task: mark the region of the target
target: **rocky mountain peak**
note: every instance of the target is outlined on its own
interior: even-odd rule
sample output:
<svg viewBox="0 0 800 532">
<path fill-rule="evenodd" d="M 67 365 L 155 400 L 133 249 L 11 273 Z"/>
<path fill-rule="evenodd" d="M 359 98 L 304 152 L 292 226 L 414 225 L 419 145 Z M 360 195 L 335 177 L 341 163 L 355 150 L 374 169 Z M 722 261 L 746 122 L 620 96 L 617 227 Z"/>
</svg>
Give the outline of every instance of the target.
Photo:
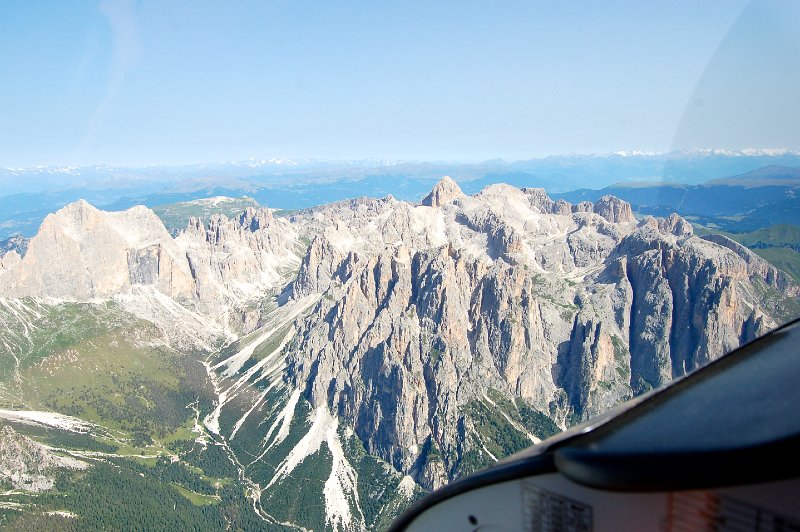
<svg viewBox="0 0 800 532">
<path fill-rule="evenodd" d="M 614 196 L 607 195 L 600 198 L 594 205 L 594 212 L 598 214 L 607 220 L 612 223 L 627 223 L 636 221 L 631 208 L 630 204 Z"/>
<path fill-rule="evenodd" d="M 661 218 L 657 219 L 657 223 L 659 231 L 664 234 L 671 234 L 675 236 L 682 237 L 692 236 L 693 232 L 693 227 L 687 220 L 675 213 L 671 213 L 667 218 Z"/>
<path fill-rule="evenodd" d="M 456 182 L 449 176 L 444 176 L 433 188 L 429 194 L 422 200 L 422 205 L 432 207 L 440 207 L 451 202 L 454 199 L 464 194 Z"/>
<path fill-rule="evenodd" d="M 233 221 L 221 214 L 211 216 L 207 227 L 200 218 L 190 219 L 187 229 L 174 239 L 156 214 L 145 206 L 136 206 L 124 211 L 105 212 L 81 200 L 68 205 L 47 217 L 22 258 L 13 251 L 0 257 L 0 293 L 11 297 L 48 296 L 82 300 L 113 297 L 134 292 L 144 285 L 169 297 L 180 299 L 202 313 L 216 314 L 259 294 L 281 278 L 282 272 L 296 267 L 299 260 L 294 248 L 294 231 L 286 220 L 275 220 L 270 210 L 249 208 Z"/>
<path fill-rule="evenodd" d="M 79 227 L 96 218 L 98 210 L 82 198 L 76 201 L 66 205 L 54 213 L 48 215 L 43 222 L 43 227 L 49 223 L 67 229 L 75 226 Z"/>
<path fill-rule="evenodd" d="M 554 207 L 554 203 L 543 188 L 522 188 L 521 191 L 527 196 L 531 206 L 536 208 L 540 213 L 545 214 L 553 213 Z"/>
<path fill-rule="evenodd" d="M 143 205 L 119 212 L 106 212 L 99 210 L 82 199 L 66 206 L 45 219 L 38 234 L 31 240 L 26 255 L 20 260 L 13 260 L 0 280 L 0 292 L 15 297 L 38 296 L 62 297 L 80 300 L 109 297 L 127 291 L 134 285 L 154 285 L 161 291 L 171 297 L 191 294 L 193 290 L 189 268 L 185 263 L 185 254 L 175 244 L 159 218 Z"/>
<path fill-rule="evenodd" d="M 272 213 L 269 209 L 249 207 L 239 216 L 239 224 L 244 228 L 254 232 L 268 227 L 273 219 Z"/>
<path fill-rule="evenodd" d="M 71 213 L 90 212 L 94 212 L 98 210 L 95 207 L 85 200 L 81 198 L 73 202 L 66 205 L 61 209 L 56 212 Z"/>
</svg>

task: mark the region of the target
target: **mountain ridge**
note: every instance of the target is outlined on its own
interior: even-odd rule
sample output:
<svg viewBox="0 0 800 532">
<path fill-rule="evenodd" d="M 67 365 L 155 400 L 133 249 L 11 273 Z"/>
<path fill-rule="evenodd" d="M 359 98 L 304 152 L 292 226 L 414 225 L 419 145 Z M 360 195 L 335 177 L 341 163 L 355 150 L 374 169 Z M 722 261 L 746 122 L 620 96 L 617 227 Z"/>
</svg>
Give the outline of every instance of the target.
<svg viewBox="0 0 800 532">
<path fill-rule="evenodd" d="M 379 527 L 423 492 L 470 473 L 565 428 L 694 369 L 776 326 L 799 292 L 790 278 L 736 242 L 716 235 L 695 236 L 691 223 L 677 215 L 637 220 L 629 204 L 611 195 L 574 204 L 552 199 L 542 190 L 496 184 L 467 196 L 453 180 L 443 178 L 419 204 L 384 198 L 359 198 L 277 216 L 269 209 L 249 207 L 233 218 L 218 214 L 193 219 L 174 237 L 148 208 L 141 207 L 110 214 L 79 201 L 48 217 L 23 258 L 13 250 L 0 257 L 0 302 L 24 338 L 49 298 L 72 299 L 90 305 L 111 304 L 145 322 L 159 341 L 129 338 L 133 345 L 174 349 L 205 372 L 214 402 L 187 407 L 193 436 L 229 455 L 257 515 L 267 523 L 354 530 Z M 17 361 L 12 376 L 27 371 L 18 354 L 9 352 Z M 44 361 L 77 354 L 43 354 Z M 385 494 L 374 502 L 369 493 Z"/>
<path fill-rule="evenodd" d="M 176 167 L 120 168 L 104 166 L 70 168 L 60 173 L 51 168 L 0 170 L 0 240 L 18 233 L 32 237 L 45 215 L 82 197 L 107 210 L 121 210 L 137 204 L 153 207 L 212 196 L 249 196 L 263 205 L 285 209 L 303 209 L 361 195 L 381 197 L 390 194 L 407 201 L 416 201 L 429 192 L 432 185 L 443 175 L 457 176 L 463 190 L 472 194 L 493 183 L 504 182 L 520 187 L 544 187 L 552 194 L 590 186 L 597 188 L 611 186 L 616 181 L 672 182 L 693 184 L 738 175 L 769 165 L 799 166 L 800 156 L 790 150 L 750 150 L 739 152 L 720 150 L 677 151 L 662 154 L 631 152 L 591 155 L 576 154 L 517 161 L 490 160 L 478 163 L 439 162 L 331 161 L 300 162 L 296 165 L 241 163 Z"/>
</svg>

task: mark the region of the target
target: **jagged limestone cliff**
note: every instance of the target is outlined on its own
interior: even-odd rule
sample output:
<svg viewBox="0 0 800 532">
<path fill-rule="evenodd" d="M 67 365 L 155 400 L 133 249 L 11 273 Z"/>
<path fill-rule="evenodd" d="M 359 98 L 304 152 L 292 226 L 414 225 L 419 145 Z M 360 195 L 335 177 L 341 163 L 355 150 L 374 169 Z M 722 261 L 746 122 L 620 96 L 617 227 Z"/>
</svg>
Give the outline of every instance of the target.
<svg viewBox="0 0 800 532">
<path fill-rule="evenodd" d="M 201 315 L 222 320 L 221 326 L 228 326 L 228 313 L 264 296 L 265 292 L 281 285 L 285 276 L 297 268 L 302 245 L 297 240 L 296 228 L 283 219 L 274 219 L 270 210 L 249 208 L 233 221 L 217 214 L 206 223 L 193 218 L 184 232 L 173 238 L 153 211 L 141 206 L 118 212 L 103 212 L 81 200 L 67 206 L 46 218 L 22 259 L 14 250 L 0 258 L 0 293 L 5 297 L 47 297 L 81 301 L 108 298 L 151 290 L 164 295 Z"/>
<path fill-rule="evenodd" d="M 444 178 L 419 205 L 396 200 L 360 198 L 278 216 L 265 209 L 249 209 L 237 218 L 195 219 L 174 239 L 149 210 L 139 207 L 120 213 L 105 213 L 79 201 L 49 216 L 23 258 L 13 251 L 0 258 L 0 294 L 4 297 L 64 298 L 87 302 L 112 298 L 129 311 L 156 324 L 172 347 L 201 354 L 217 397 L 213 410 L 196 413 L 208 435 L 233 454 L 267 522 L 349 529 L 376 528 L 418 493 L 416 486 L 432 489 L 485 465 L 704 364 L 773 327 L 786 316 L 785 302 L 799 293 L 787 276 L 733 241 L 719 237 L 698 237 L 682 217 L 636 220 L 628 204 L 611 196 L 575 205 L 549 199 L 543 190 L 494 185 L 473 196 L 465 195 L 451 178 Z M 322 516 L 291 514 L 298 505 L 319 508 Z M 378 504 L 366 503 L 373 493 L 385 494 Z M 308 479 L 301 487 L 293 477 Z"/>
<path fill-rule="evenodd" d="M 503 185 L 491 186 L 475 197 L 465 197 L 448 177 L 418 207 L 380 199 L 356 208 L 344 204 L 328 209 L 290 290 L 296 296 L 316 293 L 326 295 L 300 324 L 297 338 L 288 350 L 290 379 L 314 405 L 324 405 L 351 425 L 370 450 L 431 489 L 464 472 L 464 458 L 475 449 L 488 456 L 481 434 L 471 440 L 465 432 L 479 424 L 468 414 L 476 401 L 492 404 L 486 390 L 493 390 L 506 400 L 522 399 L 526 406 L 550 417 L 561 425 L 597 414 L 629 397 L 662 384 L 717 357 L 776 325 L 758 292 L 787 289 L 789 278 L 737 244 L 693 237 L 691 225 L 678 216 L 636 222 L 629 205 L 613 197 L 578 205 L 553 202 L 540 190 L 519 190 Z M 423 450 L 433 447 L 438 450 L 432 460 Z M 349 219 L 346 228 L 337 223 L 341 218 Z M 547 435 L 531 433 L 531 440 Z"/>
</svg>

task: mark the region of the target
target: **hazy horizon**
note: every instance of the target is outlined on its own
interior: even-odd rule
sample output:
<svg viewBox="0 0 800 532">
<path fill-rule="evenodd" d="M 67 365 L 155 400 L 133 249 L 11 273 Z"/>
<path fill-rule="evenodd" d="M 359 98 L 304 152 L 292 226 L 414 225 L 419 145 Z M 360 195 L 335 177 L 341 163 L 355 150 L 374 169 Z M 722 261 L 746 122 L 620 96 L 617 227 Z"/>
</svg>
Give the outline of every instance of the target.
<svg viewBox="0 0 800 532">
<path fill-rule="evenodd" d="M 487 158 L 437 159 L 409 159 L 382 157 L 348 158 L 326 158 L 304 157 L 294 158 L 275 156 L 251 156 L 246 158 L 226 160 L 200 160 L 176 164 L 158 163 L 137 165 L 93 162 L 85 164 L 52 163 L 23 166 L 0 166 L 2 170 L 23 172 L 41 169 L 84 169 L 102 167 L 122 169 L 175 168 L 194 168 L 207 166 L 244 165 L 252 164 L 255 169 L 259 165 L 275 165 L 342 164 L 370 164 L 380 166 L 393 166 L 427 164 L 438 165 L 478 165 L 497 162 L 512 165 L 516 163 L 574 157 L 578 158 L 639 157 L 660 157 L 687 154 L 710 155 L 753 156 L 763 157 L 793 155 L 800 155 L 800 150 L 780 146 L 762 147 L 749 146 L 734 150 L 725 148 L 707 147 L 683 148 L 660 151 L 633 149 L 620 149 L 603 152 L 561 152 L 517 158 L 491 157 Z"/>
</svg>

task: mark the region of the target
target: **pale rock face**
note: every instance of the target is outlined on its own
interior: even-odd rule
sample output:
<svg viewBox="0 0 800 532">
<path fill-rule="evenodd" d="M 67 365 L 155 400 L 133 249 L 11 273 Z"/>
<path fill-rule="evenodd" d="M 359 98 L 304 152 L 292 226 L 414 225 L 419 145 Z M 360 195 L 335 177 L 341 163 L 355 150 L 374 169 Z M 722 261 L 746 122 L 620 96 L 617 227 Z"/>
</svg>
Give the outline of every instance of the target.
<svg viewBox="0 0 800 532">
<path fill-rule="evenodd" d="M 745 263 L 747 275 L 762 278 L 767 285 L 774 286 L 783 293 L 796 296 L 798 292 L 798 288 L 787 274 L 765 261 L 749 249 L 734 241 L 722 235 L 710 234 L 702 237 L 703 239 L 714 243 L 724 247 L 730 250 Z M 731 259 L 731 263 L 735 268 L 727 272 L 732 274 L 734 269 L 741 275 L 742 273 L 739 267 L 738 261 Z"/>
<path fill-rule="evenodd" d="M 477 195 L 448 199 L 437 189 L 426 198 L 439 214 L 422 225 L 391 222 L 391 238 L 378 238 L 375 227 L 386 227 L 386 220 L 405 219 L 410 207 L 399 202 L 364 211 L 360 206 L 339 204 L 328 211 L 292 285 L 293 296 L 324 293 L 315 309 L 298 326 L 298 335 L 288 352 L 290 378 L 314 405 L 325 405 L 351 425 L 368 449 L 430 489 L 448 481 L 466 451 L 464 432 L 471 422 L 464 414 L 467 405 L 493 388 L 510 398 L 519 397 L 561 422 L 587 418 L 702 365 L 776 325 L 754 291 L 756 279 L 772 289 L 790 285 L 788 279 L 753 254 L 729 241 L 717 243 L 694 236 L 690 224 L 678 216 L 636 222 L 628 203 L 609 197 L 576 205 L 551 201 L 542 190 L 492 185 Z M 445 456 L 442 462 L 426 460 L 422 450 L 433 445 Z M 440 227 L 446 242 L 431 237 L 431 227 Z M 335 221 L 348 220 L 346 239 Z"/>
<path fill-rule="evenodd" d="M 151 284 L 167 295 L 174 298 L 191 296 L 193 285 L 191 274 L 181 252 L 155 214 L 143 207 L 135 207 L 125 212 L 103 213 L 82 200 L 69 205 L 45 218 L 38 234 L 31 240 L 26 255 L 10 274 L 0 277 L 0 292 L 13 297 L 44 295 L 51 297 L 79 299 L 106 298 L 127 290 L 134 284 Z"/>
<path fill-rule="evenodd" d="M 437 208 L 449 203 L 458 197 L 463 196 L 462 190 L 452 178 L 445 176 L 438 182 L 432 190 L 422 201 L 422 205 Z"/>
<path fill-rule="evenodd" d="M 545 190 L 541 188 L 522 188 L 521 191 L 527 196 L 531 206 L 535 211 L 541 214 L 567 214 L 567 212 L 556 212 L 560 211 L 560 207 L 556 209 L 556 203 L 548 197 Z M 562 199 L 561 202 L 567 204 Z"/>
<path fill-rule="evenodd" d="M 185 252 L 185 260 L 194 280 L 194 298 L 201 312 L 210 314 L 239 303 L 261 297 L 267 290 L 277 287 L 288 273 L 296 269 L 300 260 L 296 231 L 288 221 L 274 218 L 270 210 L 249 208 L 236 220 L 230 220 L 221 215 L 214 215 L 207 225 L 197 218 L 191 219 L 186 230 L 174 240 Z"/>
<path fill-rule="evenodd" d="M 49 451 L 46 447 L 18 433 L 10 425 L 4 425 L 0 430 L 0 478 L 11 482 L 14 488 L 29 491 L 40 491 L 53 488 L 56 471 L 59 468 L 84 469 L 88 464 L 70 458 L 58 456 Z"/>
<path fill-rule="evenodd" d="M 593 211 L 612 223 L 636 222 L 630 204 L 615 197 L 606 195 L 600 198 L 594 205 Z"/>
<path fill-rule="evenodd" d="M 571 205 L 563 199 L 558 199 L 554 204 L 552 213 L 555 214 L 567 215 L 571 213 Z"/>
<path fill-rule="evenodd" d="M 287 220 L 275 220 L 270 210 L 249 208 L 235 221 L 220 215 L 213 217 L 206 226 L 197 219 L 191 220 L 186 230 L 174 240 L 153 212 L 142 206 L 119 212 L 103 212 L 81 200 L 65 207 L 45 219 L 38 234 L 31 240 L 25 257 L 21 259 L 12 252 L 5 255 L 0 263 L 0 293 L 12 297 L 40 296 L 81 300 L 102 299 L 130 293 L 137 286 L 150 287 L 209 316 L 217 316 L 278 286 L 289 271 L 296 269 L 300 261 L 296 230 Z"/>
<path fill-rule="evenodd" d="M 313 293 L 323 293 L 334 283 L 341 282 L 342 274 L 348 275 L 352 272 L 347 269 L 358 259 L 355 254 L 345 255 L 340 251 L 323 235 L 318 235 L 311 243 L 301 263 L 300 270 L 292 285 L 293 295 L 299 297 Z"/>
<path fill-rule="evenodd" d="M 572 213 L 578 213 L 585 212 L 589 213 L 593 212 L 594 207 L 592 203 L 587 201 L 583 201 L 577 204 L 572 205 L 571 209 Z"/>
</svg>

